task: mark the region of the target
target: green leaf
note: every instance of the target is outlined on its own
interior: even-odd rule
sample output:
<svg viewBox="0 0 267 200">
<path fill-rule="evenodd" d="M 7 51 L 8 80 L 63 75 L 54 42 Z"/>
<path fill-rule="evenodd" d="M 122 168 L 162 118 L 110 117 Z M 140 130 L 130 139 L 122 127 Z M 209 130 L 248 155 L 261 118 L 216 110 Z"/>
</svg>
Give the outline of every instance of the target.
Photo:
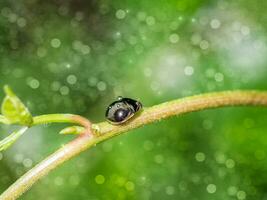
<svg viewBox="0 0 267 200">
<path fill-rule="evenodd" d="M 23 135 L 28 128 L 29 127 L 24 127 L 20 129 L 19 130 L 14 132 L 7 137 L 0 141 L 0 152 L 5 150 L 13 144 L 19 137 Z"/>
<path fill-rule="evenodd" d="M 85 130 L 85 128 L 80 126 L 70 126 L 72 127 L 68 127 L 60 131 L 60 134 L 80 134 L 84 132 Z"/>
<path fill-rule="evenodd" d="M 5 116 L 0 115 L 0 123 L 6 124 L 10 124 L 9 120 L 4 117 Z"/>
<path fill-rule="evenodd" d="M 18 124 L 30 126 L 32 124 L 33 120 L 32 116 L 28 109 L 27 108 L 21 101 L 13 92 L 8 86 L 5 86 L 4 89 L 6 95 L 3 101 L 1 108 L 1 112 L 10 123 L 18 123 Z"/>
</svg>

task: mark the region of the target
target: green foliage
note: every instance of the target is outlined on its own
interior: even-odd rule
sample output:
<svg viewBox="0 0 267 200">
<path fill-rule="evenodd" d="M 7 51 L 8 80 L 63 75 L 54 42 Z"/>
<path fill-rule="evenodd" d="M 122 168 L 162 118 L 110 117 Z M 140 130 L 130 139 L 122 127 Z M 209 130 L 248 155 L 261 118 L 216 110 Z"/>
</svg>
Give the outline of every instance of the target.
<svg viewBox="0 0 267 200">
<path fill-rule="evenodd" d="M 3 116 L 0 117 L 0 122 L 2 122 L 8 124 L 18 124 L 26 126 L 27 127 L 23 127 L 17 131 L 14 132 L 2 140 L 0 142 L 0 151 L 6 150 L 9 147 L 21 136 L 23 135 L 28 128 L 33 122 L 33 118 L 31 114 L 28 109 L 14 93 L 10 88 L 9 86 L 5 86 L 4 89 L 6 95 L 4 99 L 1 107 L 1 111 L 3 115 Z"/>
<path fill-rule="evenodd" d="M 8 86 L 5 86 L 4 89 L 6 95 L 4 99 L 1 107 L 1 111 L 4 116 L 13 124 L 17 123 L 21 125 L 24 125 L 29 126 L 32 124 L 33 120 L 32 116 L 28 109 L 14 93 Z"/>
</svg>

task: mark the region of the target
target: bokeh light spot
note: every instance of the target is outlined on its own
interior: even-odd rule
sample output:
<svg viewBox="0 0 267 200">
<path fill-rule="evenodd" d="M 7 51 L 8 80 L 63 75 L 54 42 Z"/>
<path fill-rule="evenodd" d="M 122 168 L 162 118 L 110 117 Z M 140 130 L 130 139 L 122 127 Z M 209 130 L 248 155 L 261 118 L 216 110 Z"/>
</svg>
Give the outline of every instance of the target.
<svg viewBox="0 0 267 200">
<path fill-rule="evenodd" d="M 175 192 L 175 188 L 172 186 L 167 186 L 165 190 L 167 195 L 173 195 Z"/>
<path fill-rule="evenodd" d="M 169 37 L 169 41 L 174 44 L 178 42 L 179 40 L 179 35 L 174 33 L 175 34 L 171 34 Z"/>
<path fill-rule="evenodd" d="M 214 77 L 216 82 L 222 82 L 224 79 L 224 75 L 221 73 L 215 73 Z"/>
<path fill-rule="evenodd" d="M 154 157 L 154 161 L 159 164 L 162 164 L 164 162 L 164 158 L 163 155 L 159 154 Z"/>
<path fill-rule="evenodd" d="M 22 28 L 26 26 L 26 19 L 21 17 L 17 19 L 17 22 L 18 26 Z"/>
<path fill-rule="evenodd" d="M 61 44 L 61 41 L 57 38 L 53 38 L 55 39 L 52 39 L 50 43 L 53 48 L 59 48 Z"/>
<path fill-rule="evenodd" d="M 198 152 L 197 154 L 196 152 L 195 159 L 199 162 L 203 162 L 204 161 L 206 157 L 204 153 L 202 152 Z"/>
<path fill-rule="evenodd" d="M 189 76 L 193 75 L 194 72 L 194 68 L 191 66 L 186 66 L 184 69 L 184 71 L 185 75 Z"/>
<path fill-rule="evenodd" d="M 217 190 L 216 185 L 212 184 L 209 184 L 206 189 L 207 189 L 207 192 L 211 194 L 216 192 L 216 188 Z"/>
<path fill-rule="evenodd" d="M 32 167 L 33 161 L 31 159 L 27 158 L 25 159 L 24 159 L 22 163 L 23 163 L 24 167 L 28 168 Z"/>
<path fill-rule="evenodd" d="M 27 79 L 27 84 L 33 89 L 37 89 L 40 85 L 40 83 L 37 79 L 30 77 Z"/>
<path fill-rule="evenodd" d="M 63 177 L 59 176 L 55 178 L 54 181 L 54 182 L 56 186 L 60 186 L 64 184 L 64 180 Z"/>
<path fill-rule="evenodd" d="M 156 21 L 154 17 L 150 16 L 149 15 L 146 19 L 146 21 L 147 25 L 151 26 L 155 24 Z"/>
<path fill-rule="evenodd" d="M 205 40 L 202 40 L 199 45 L 201 49 L 206 50 L 209 48 L 209 42 Z"/>
<path fill-rule="evenodd" d="M 212 19 L 210 23 L 211 28 L 216 29 L 218 29 L 220 27 L 221 23 L 218 19 Z"/>
<path fill-rule="evenodd" d="M 231 196 L 235 196 L 237 192 L 237 188 L 235 186 L 231 186 L 227 189 L 227 193 Z"/>
<path fill-rule="evenodd" d="M 60 93 L 63 95 L 68 95 L 69 93 L 69 88 L 66 86 L 62 86 L 60 89 Z"/>
<path fill-rule="evenodd" d="M 230 159 L 227 159 L 225 163 L 226 167 L 229 168 L 234 168 L 235 164 L 234 160 Z"/>
<path fill-rule="evenodd" d="M 242 200 L 246 199 L 246 193 L 243 191 L 238 191 L 237 194 L 237 198 L 240 200 Z"/>
<path fill-rule="evenodd" d="M 67 82 L 72 85 L 76 83 L 77 81 L 77 77 L 75 75 L 71 74 L 72 75 L 67 76 Z"/>
<path fill-rule="evenodd" d="M 129 181 L 127 181 L 125 185 L 126 190 L 131 191 L 133 191 L 135 188 L 135 184 L 133 182 Z"/>
<path fill-rule="evenodd" d="M 100 174 L 95 177 L 95 182 L 98 184 L 103 184 L 105 181 L 105 177 L 102 175 Z"/>
<path fill-rule="evenodd" d="M 119 19 L 124 19 L 126 16 L 126 12 L 124 10 L 120 9 L 116 11 L 116 17 Z"/>
<path fill-rule="evenodd" d="M 105 91 L 107 86 L 106 87 L 106 83 L 102 81 L 101 81 L 97 83 L 97 87 L 99 91 Z"/>
</svg>

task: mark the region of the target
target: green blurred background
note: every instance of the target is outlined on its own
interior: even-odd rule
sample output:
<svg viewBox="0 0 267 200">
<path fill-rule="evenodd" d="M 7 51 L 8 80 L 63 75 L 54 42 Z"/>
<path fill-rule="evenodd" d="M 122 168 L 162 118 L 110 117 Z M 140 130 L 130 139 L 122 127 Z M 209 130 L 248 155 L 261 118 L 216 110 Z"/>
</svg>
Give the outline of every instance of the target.
<svg viewBox="0 0 267 200">
<path fill-rule="evenodd" d="M 9 0 L 0 0 L 0 85 L 9 84 L 35 115 L 50 113 L 71 113 L 83 115 L 94 122 L 104 121 L 105 107 L 119 95 L 139 99 L 146 107 L 177 98 L 205 92 L 240 89 L 267 89 L 267 2 L 259 0 L 250 1 L 246 0 L 227 1 L 195 0 L 144 1 L 132 0 L 123 1 L 89 0 L 27 0 L 23 1 Z M 43 199 L 47 200 L 80 199 L 100 200 L 117 199 L 149 199 L 158 200 L 167 199 L 206 200 L 210 199 L 267 200 L 267 109 L 262 108 L 240 107 L 203 111 L 173 118 L 140 128 L 100 144 L 73 159 L 54 171 L 39 182 L 20 199 L 28 200 Z M 0 155 L 0 192 L 2 192 L 19 177 L 42 159 L 74 137 L 57 134 L 65 125 L 48 124 L 44 126 L 33 127 L 12 147 Z M 12 131 L 13 127 L 0 125 L 1 139 Z M 1 100 L 4 94 L 0 92 Z"/>
</svg>

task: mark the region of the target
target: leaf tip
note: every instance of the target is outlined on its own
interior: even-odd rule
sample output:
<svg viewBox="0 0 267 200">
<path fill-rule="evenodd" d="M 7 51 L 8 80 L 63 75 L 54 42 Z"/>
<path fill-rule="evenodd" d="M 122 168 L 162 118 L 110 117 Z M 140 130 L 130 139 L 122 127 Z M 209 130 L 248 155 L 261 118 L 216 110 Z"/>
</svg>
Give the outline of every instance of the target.
<svg viewBox="0 0 267 200">
<path fill-rule="evenodd" d="M 14 95 L 13 91 L 12 90 L 8 85 L 4 85 L 3 89 L 4 87 L 4 91 L 6 94 L 11 96 Z"/>
</svg>

